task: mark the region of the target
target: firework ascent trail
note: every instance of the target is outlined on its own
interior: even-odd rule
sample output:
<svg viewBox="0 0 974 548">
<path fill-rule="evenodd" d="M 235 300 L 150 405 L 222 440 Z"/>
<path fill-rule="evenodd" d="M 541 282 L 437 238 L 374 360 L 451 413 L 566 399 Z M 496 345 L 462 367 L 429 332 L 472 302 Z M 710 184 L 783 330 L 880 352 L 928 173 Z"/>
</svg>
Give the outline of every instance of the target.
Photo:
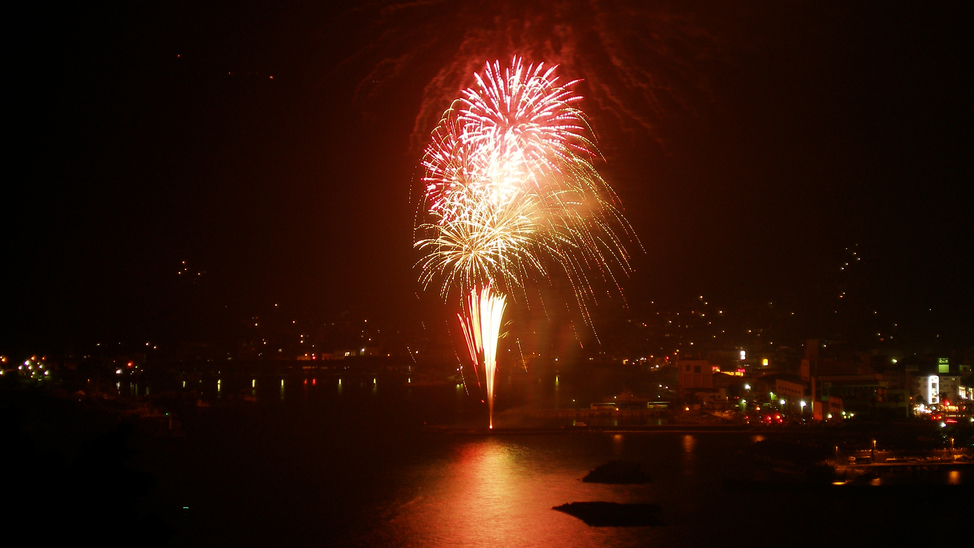
<svg viewBox="0 0 974 548">
<path fill-rule="evenodd" d="M 440 295 L 448 301 L 458 295 L 461 305 L 460 321 L 472 362 L 484 366 L 492 428 L 493 390 L 497 345 L 507 300 L 525 292 L 527 286 L 561 274 L 569 280 L 585 324 L 592 326 L 588 305 L 595 302 L 594 282 L 608 282 L 619 291 L 618 276 L 630 272 L 629 256 L 622 239 L 636 239 L 617 205 L 617 198 L 595 169 L 594 162 L 600 158 L 584 115 L 575 105 L 582 99 L 570 90 L 576 81 L 560 83 L 553 67 L 526 65 L 516 56 L 509 67 L 488 63 L 483 72 L 475 75 L 476 86 L 465 90 L 441 118 L 422 159 L 425 187 L 421 221 L 416 228 L 414 246 L 422 252 L 420 282 L 427 288 L 438 280 Z"/>
</svg>

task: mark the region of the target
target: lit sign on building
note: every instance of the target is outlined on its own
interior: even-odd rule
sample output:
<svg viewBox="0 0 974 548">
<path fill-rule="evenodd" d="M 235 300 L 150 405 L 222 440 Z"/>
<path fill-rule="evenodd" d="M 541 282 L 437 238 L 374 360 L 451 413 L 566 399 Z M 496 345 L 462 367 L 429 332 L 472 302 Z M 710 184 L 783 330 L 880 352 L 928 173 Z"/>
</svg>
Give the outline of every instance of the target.
<svg viewBox="0 0 974 548">
<path fill-rule="evenodd" d="M 938 358 L 938 373 L 945 374 L 949 373 L 949 358 Z"/>
<path fill-rule="evenodd" d="M 927 377 L 925 394 L 923 394 L 924 398 L 930 405 L 939 403 L 939 377 L 936 375 L 931 375 Z"/>
</svg>

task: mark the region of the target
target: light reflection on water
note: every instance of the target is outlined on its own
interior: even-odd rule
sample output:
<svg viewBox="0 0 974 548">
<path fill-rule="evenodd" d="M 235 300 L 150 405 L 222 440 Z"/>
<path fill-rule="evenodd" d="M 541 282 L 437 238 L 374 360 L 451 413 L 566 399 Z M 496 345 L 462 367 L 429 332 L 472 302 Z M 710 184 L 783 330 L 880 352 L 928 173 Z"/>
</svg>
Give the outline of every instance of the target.
<svg viewBox="0 0 974 548">
<path fill-rule="evenodd" d="M 697 444 L 697 440 L 692 434 L 684 434 L 681 439 L 683 472 L 684 475 L 694 475 L 696 468 L 697 456 L 695 453 L 695 448 Z"/>
<path fill-rule="evenodd" d="M 145 456 L 158 456 L 157 471 L 182 458 L 177 474 L 158 476 L 160 488 L 169 491 L 180 508 L 188 499 L 195 510 L 187 518 L 192 527 L 176 536 L 172 545 L 391 546 L 560 547 L 716 545 L 751 545 L 754 534 L 782 538 L 800 528 L 809 539 L 824 542 L 830 530 L 864 530 L 860 523 L 884 523 L 916 495 L 878 490 L 874 498 L 857 491 L 770 492 L 726 489 L 724 481 L 750 478 L 743 451 L 753 443 L 752 433 L 678 433 L 469 435 L 383 432 L 345 428 L 337 430 L 325 419 L 322 430 L 308 429 L 306 424 L 269 413 L 254 430 L 231 428 L 215 421 L 211 429 L 188 432 L 205 440 L 222 440 L 212 453 L 141 452 Z M 593 527 L 552 507 L 582 501 L 659 504 L 662 526 L 632 527 Z M 588 471 L 611 460 L 636 461 L 654 478 L 648 485 L 605 485 L 580 482 Z M 964 471 L 948 475 L 948 483 L 965 483 Z M 920 516 L 918 524 L 932 524 L 940 512 Z M 810 522 L 831 524 L 829 528 L 802 530 Z M 194 447 L 180 443 L 170 446 L 181 451 Z M 357 393 L 351 385 L 346 395 Z"/>
<path fill-rule="evenodd" d="M 386 505 L 381 513 L 391 518 L 354 543 L 372 546 L 579 546 L 662 546 L 690 544 L 712 539 L 745 522 L 757 526 L 747 508 L 766 507 L 769 493 L 729 491 L 723 488 L 724 480 L 748 477 L 740 462 L 740 450 L 752 443 L 750 435 L 649 434 L 641 435 L 599 435 L 459 437 L 446 451 L 430 461 L 415 464 L 404 492 Z M 589 527 L 580 520 L 552 510 L 553 506 L 580 501 L 601 501 L 660 504 L 663 527 Z M 611 460 L 637 461 L 655 480 L 649 485 L 598 485 L 579 481 L 590 469 Z M 817 519 L 854 519 L 842 509 L 853 502 L 839 502 L 836 513 L 829 509 L 830 495 L 807 494 L 821 514 Z M 759 526 L 783 533 L 803 521 L 801 512 L 785 512 Z M 782 492 L 771 497 L 806 497 L 795 493 Z M 960 482 L 959 474 L 952 474 L 949 480 Z M 709 517 L 703 523 L 697 518 L 705 513 Z"/>
<path fill-rule="evenodd" d="M 494 548 L 512 546 L 613 546 L 619 538 L 629 539 L 621 545 L 631 545 L 633 530 L 588 527 L 581 520 L 551 509 L 556 506 L 570 502 L 600 500 L 622 502 L 651 500 L 651 486 L 613 486 L 583 483 L 579 480 L 591 469 L 609 459 L 609 453 L 597 458 L 588 450 L 586 455 L 573 455 L 574 450 L 563 446 L 569 437 L 564 436 L 549 443 L 524 445 L 515 437 L 470 437 L 452 448 L 447 456 L 418 466 L 413 472 L 408 496 L 397 499 L 379 513 L 393 516 L 388 523 L 357 540 L 355 544 L 382 546 L 481 546 Z M 604 450 L 619 446 L 622 436 L 615 436 L 609 444 L 600 436 L 596 443 Z M 647 528 L 637 528 L 644 536 Z"/>
<path fill-rule="evenodd" d="M 616 434 L 612 436 L 613 448 L 613 453 L 616 455 L 621 455 L 623 451 L 624 447 L 624 438 L 622 434 Z"/>
<path fill-rule="evenodd" d="M 834 523 L 833 529 L 854 529 L 865 511 L 874 523 L 888 518 L 914 495 L 835 499 L 814 493 L 772 492 L 725 489 L 725 480 L 752 479 L 745 450 L 764 437 L 775 441 L 775 434 L 691 432 L 456 435 L 412 430 L 401 416 L 412 400 L 429 406 L 431 390 L 404 388 L 402 399 L 376 413 L 374 401 L 387 398 L 392 389 L 379 380 L 346 378 L 344 383 L 332 377 L 316 388 L 313 380 L 305 385 L 310 397 L 302 398 L 296 380 L 287 380 L 289 402 L 326 400 L 336 406 L 279 404 L 254 408 L 263 412 L 242 418 L 231 414 L 206 412 L 178 443 L 160 440 L 161 450 L 140 452 L 145 458 L 154 457 L 159 488 L 180 508 L 189 500 L 194 509 L 172 544 L 183 546 L 241 545 L 322 546 L 527 546 L 550 547 L 715 545 L 742 545 L 759 530 L 764 537 L 784 537 L 799 530 L 823 541 L 828 528 L 808 532 L 807 523 Z M 551 507 L 582 500 L 659 504 L 662 527 L 592 527 Z M 611 460 L 637 461 L 654 479 L 649 485 L 598 485 L 579 481 L 590 470 Z M 470 423 L 484 418 L 457 402 L 469 400 L 461 387 L 439 390 L 444 406 L 466 411 Z M 276 401 L 279 377 L 269 377 L 258 382 L 248 377 L 239 384 L 261 392 L 260 401 Z M 946 477 L 949 483 L 970 483 L 970 475 L 965 471 Z M 883 487 L 905 479 L 883 477 Z M 420 406 L 422 419 L 437 415 Z M 229 379 L 224 393 L 236 393 Z M 770 505 L 782 512 L 767 512 Z"/>
</svg>

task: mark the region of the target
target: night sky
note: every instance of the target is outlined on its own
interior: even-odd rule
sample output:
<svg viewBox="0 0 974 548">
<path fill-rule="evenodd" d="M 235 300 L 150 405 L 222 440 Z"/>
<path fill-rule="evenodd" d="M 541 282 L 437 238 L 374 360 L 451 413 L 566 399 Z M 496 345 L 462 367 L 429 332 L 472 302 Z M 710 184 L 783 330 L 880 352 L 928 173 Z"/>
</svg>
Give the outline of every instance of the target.
<svg viewBox="0 0 974 548">
<path fill-rule="evenodd" d="M 644 9 L 641 2 L 547 2 L 404 3 L 397 8 L 354 2 L 338 8 L 323 2 L 131 3 L 44 3 L 18 7 L 8 18 L 7 82 L 13 143 L 3 209 L 5 277 L 0 351 L 116 339 L 217 337 L 242 319 L 277 305 L 300 317 L 329 317 L 348 310 L 394 322 L 414 322 L 436 298 L 418 298 L 412 231 L 421 150 L 434 118 L 485 60 L 521 54 L 529 61 L 559 62 L 565 78 L 576 79 L 606 162 L 599 169 L 618 194 L 646 253 L 633 244 L 635 271 L 625 285 L 629 314 L 640 315 L 652 301 L 677 305 L 701 295 L 731 307 L 747 301 L 777 301 L 806 317 L 809 337 L 824 329 L 837 290 L 849 288 L 845 303 L 929 334 L 944 333 L 965 347 L 973 344 L 971 153 L 969 18 L 960 3 L 851 3 L 846 2 L 670 3 Z"/>
</svg>

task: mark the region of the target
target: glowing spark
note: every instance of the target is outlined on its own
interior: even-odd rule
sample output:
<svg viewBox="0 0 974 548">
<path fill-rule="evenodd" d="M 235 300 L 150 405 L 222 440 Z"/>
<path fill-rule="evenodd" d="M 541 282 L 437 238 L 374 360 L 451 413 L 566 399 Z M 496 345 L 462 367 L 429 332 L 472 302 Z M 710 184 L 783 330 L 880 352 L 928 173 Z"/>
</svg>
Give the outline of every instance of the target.
<svg viewBox="0 0 974 548">
<path fill-rule="evenodd" d="M 472 362 L 484 364 L 492 425 L 493 383 L 497 343 L 507 296 L 524 292 L 527 281 L 546 279 L 557 271 L 569 278 L 585 323 L 591 325 L 587 306 L 595 297 L 590 273 L 595 272 L 618 288 L 615 272 L 629 272 L 629 256 L 616 229 L 631 237 L 631 230 L 615 204 L 617 199 L 593 165 L 598 155 L 587 120 L 575 105 L 581 98 L 570 90 L 576 82 L 561 84 L 554 74 L 556 67 L 525 65 L 516 57 L 511 66 L 502 70 L 498 61 L 475 76 L 476 86 L 466 90 L 443 115 L 424 156 L 424 221 L 416 227 L 415 247 L 422 251 L 420 281 L 426 288 L 439 279 L 441 296 L 448 300 L 456 290 L 467 306 L 461 324 Z"/>
<path fill-rule="evenodd" d="M 618 287 L 614 272 L 629 272 L 629 256 L 616 229 L 633 239 L 630 227 L 615 205 L 618 200 L 592 164 L 599 157 L 583 114 L 575 105 L 581 98 L 570 91 L 574 81 L 562 85 L 554 74 L 555 67 L 526 66 L 516 57 L 511 67 L 502 71 L 497 61 L 476 76 L 477 86 L 463 91 L 460 98 L 444 114 L 423 159 L 426 221 L 417 227 L 415 246 L 423 252 L 420 280 L 427 288 L 434 280 L 441 279 L 440 294 L 447 299 L 456 286 L 462 296 L 475 287 L 491 284 L 502 294 L 522 291 L 525 281 L 549 276 L 552 271 L 563 271 L 570 280 L 585 321 L 589 323 L 587 304 L 595 296 L 588 273 L 595 272 Z"/>
<path fill-rule="evenodd" d="M 489 417 L 489 428 L 493 428 L 494 380 L 496 369 L 496 355 L 503 314 L 506 307 L 506 298 L 502 295 L 494 294 L 489 286 L 479 291 L 473 289 L 467 298 L 467 316 L 458 315 L 472 361 L 476 364 L 482 358 L 485 375 Z"/>
</svg>

